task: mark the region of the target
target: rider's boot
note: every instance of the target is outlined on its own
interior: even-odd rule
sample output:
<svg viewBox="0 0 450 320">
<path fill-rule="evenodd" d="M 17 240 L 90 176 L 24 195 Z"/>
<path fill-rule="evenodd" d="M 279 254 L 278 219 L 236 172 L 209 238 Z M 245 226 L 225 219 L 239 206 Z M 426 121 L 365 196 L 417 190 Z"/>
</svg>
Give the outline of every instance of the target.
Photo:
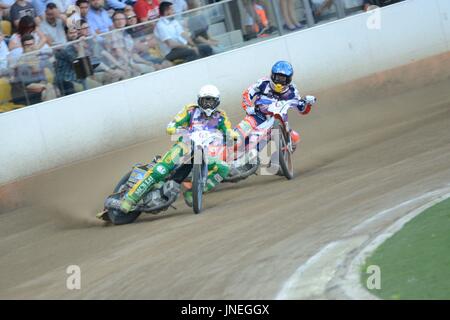
<svg viewBox="0 0 450 320">
<path fill-rule="evenodd" d="M 293 151 L 295 151 L 301 139 L 299 133 L 296 131 L 292 129 L 291 128 L 290 133 L 292 144 Z"/>
<path fill-rule="evenodd" d="M 192 192 L 192 183 L 190 182 L 183 182 L 182 185 L 183 193 L 183 197 L 185 202 L 187 206 L 192 207 L 193 203 Z"/>
<path fill-rule="evenodd" d="M 225 162 L 221 161 L 212 161 L 208 166 L 209 171 L 207 177 L 206 184 L 204 187 L 203 192 L 206 193 L 210 191 L 218 185 L 224 178 L 228 176 L 229 171 L 229 167 Z M 191 208 L 193 203 L 192 188 L 192 184 L 190 183 L 184 182 L 182 185 L 185 190 L 183 194 L 185 202 Z"/>
<path fill-rule="evenodd" d="M 205 187 L 204 188 L 204 192 L 208 192 L 215 188 L 215 187 L 222 182 L 224 178 L 228 176 L 230 169 L 228 165 L 223 161 L 219 160 L 210 160 L 210 164 L 208 165 L 208 169 L 209 169 Z"/>
</svg>

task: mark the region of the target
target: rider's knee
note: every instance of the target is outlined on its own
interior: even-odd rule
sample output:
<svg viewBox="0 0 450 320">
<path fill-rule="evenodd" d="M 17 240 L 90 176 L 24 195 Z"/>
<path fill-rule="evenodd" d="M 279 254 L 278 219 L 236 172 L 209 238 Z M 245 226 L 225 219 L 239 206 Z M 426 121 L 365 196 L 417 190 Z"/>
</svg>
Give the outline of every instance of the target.
<svg viewBox="0 0 450 320">
<path fill-rule="evenodd" d="M 163 179 L 167 177 L 167 176 L 170 172 L 168 167 L 167 166 L 164 162 L 159 162 L 161 163 L 157 163 L 153 168 L 153 170 L 152 175 L 156 182 L 162 181 Z"/>
</svg>

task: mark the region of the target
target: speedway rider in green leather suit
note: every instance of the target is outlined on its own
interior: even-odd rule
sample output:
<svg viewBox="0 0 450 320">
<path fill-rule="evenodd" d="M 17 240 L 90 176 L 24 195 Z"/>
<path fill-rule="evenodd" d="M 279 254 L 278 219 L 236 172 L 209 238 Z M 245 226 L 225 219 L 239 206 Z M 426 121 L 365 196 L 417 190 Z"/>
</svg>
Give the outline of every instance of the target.
<svg viewBox="0 0 450 320">
<path fill-rule="evenodd" d="M 214 85 L 205 85 L 199 90 L 197 105 L 193 104 L 188 104 L 175 116 L 174 120 L 170 122 L 167 128 L 167 133 L 171 135 L 175 133 L 177 128 L 191 128 L 194 126 L 199 126 L 204 129 L 213 130 L 218 129 L 226 136 L 236 139 L 239 135 L 232 129 L 231 124 L 225 112 L 218 108 L 220 101 L 220 92 Z M 177 166 L 181 157 L 191 150 L 184 142 L 182 136 L 164 156 L 160 159 L 156 165 L 146 172 L 144 179 L 138 182 L 125 196 L 121 204 L 121 210 L 126 213 L 132 211 L 137 204 L 151 189 L 154 185 L 168 177 Z M 228 175 L 229 167 L 221 155 L 214 157 L 208 154 L 208 174 L 207 181 L 204 192 L 210 191 L 224 179 Z M 183 193 L 186 203 L 192 207 L 192 191 L 189 189 Z"/>
</svg>

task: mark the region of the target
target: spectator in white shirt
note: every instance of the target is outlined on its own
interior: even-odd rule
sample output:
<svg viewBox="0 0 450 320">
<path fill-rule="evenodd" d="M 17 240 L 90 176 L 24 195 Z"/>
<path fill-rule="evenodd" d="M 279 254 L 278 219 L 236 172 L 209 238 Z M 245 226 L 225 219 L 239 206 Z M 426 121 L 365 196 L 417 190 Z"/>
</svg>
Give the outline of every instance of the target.
<svg viewBox="0 0 450 320">
<path fill-rule="evenodd" d="M 60 15 L 60 12 L 58 8 L 54 3 L 51 2 L 46 5 L 45 17 L 40 26 L 41 30 L 46 36 L 51 46 L 65 44 L 67 41 L 64 26 L 65 25 L 64 16 Z"/>
<path fill-rule="evenodd" d="M 159 7 L 159 11 L 161 17 L 157 24 L 154 32 L 159 42 L 161 52 L 167 60 L 171 61 L 178 60 L 191 61 L 199 58 L 200 57 L 204 57 L 212 54 L 212 49 L 209 45 L 203 44 L 198 44 L 197 47 L 190 37 L 188 33 L 184 31 L 180 23 L 173 17 L 174 13 L 172 2 L 162 1 Z"/>
<path fill-rule="evenodd" d="M 7 72 L 8 65 L 7 60 L 7 59 L 9 52 L 8 46 L 7 46 L 5 41 L 4 40 L 4 36 L 2 32 L 0 30 L 0 76 L 1 76 Z"/>
</svg>

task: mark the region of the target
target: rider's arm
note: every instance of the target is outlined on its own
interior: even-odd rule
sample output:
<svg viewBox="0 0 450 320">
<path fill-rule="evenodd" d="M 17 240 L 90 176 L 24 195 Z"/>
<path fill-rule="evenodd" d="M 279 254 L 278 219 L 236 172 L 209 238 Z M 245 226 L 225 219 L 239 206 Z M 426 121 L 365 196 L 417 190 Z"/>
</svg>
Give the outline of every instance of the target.
<svg viewBox="0 0 450 320">
<path fill-rule="evenodd" d="M 311 110 L 312 105 L 315 101 L 315 100 L 314 96 L 314 101 L 308 99 L 302 98 L 301 97 L 295 85 L 296 84 L 291 84 L 291 86 L 290 91 L 291 89 L 290 99 L 298 100 L 299 102 L 297 106 L 297 108 L 300 114 L 304 115 L 308 114 Z M 313 97 L 311 96 L 306 96 L 309 97 Z"/>
<path fill-rule="evenodd" d="M 237 139 L 239 135 L 238 134 L 238 133 L 234 131 L 232 127 L 231 122 L 226 114 L 222 109 L 221 112 L 221 118 L 218 125 L 218 129 L 222 131 L 225 136 L 228 136 L 234 139 Z"/>
<path fill-rule="evenodd" d="M 190 121 L 191 114 L 190 112 L 194 106 L 195 105 L 186 105 L 174 118 L 168 125 L 166 130 L 168 134 L 174 134 L 177 128 L 182 127 L 186 127 L 189 125 Z"/>
<path fill-rule="evenodd" d="M 261 87 L 264 80 L 265 79 L 260 79 L 259 81 L 252 85 L 243 92 L 243 96 L 242 105 L 243 109 L 248 113 L 246 114 L 252 114 L 254 113 L 254 109 L 253 102 L 255 97 L 259 95 L 260 95 L 261 91 L 260 87 Z"/>
</svg>

